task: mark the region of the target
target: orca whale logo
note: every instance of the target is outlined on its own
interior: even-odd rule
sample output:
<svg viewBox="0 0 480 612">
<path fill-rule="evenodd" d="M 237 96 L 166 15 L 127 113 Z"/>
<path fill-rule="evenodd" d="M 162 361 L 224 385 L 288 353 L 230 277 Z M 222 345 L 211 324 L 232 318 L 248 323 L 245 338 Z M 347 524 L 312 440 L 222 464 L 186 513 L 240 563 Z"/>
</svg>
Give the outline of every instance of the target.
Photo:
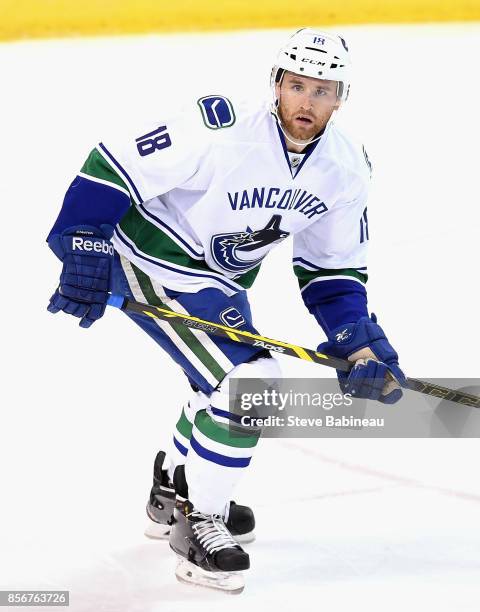
<svg viewBox="0 0 480 612">
<path fill-rule="evenodd" d="M 211 240 L 211 249 L 213 257 L 218 265 L 225 270 L 232 272 L 241 273 L 253 268 L 259 264 L 266 255 L 270 249 L 266 248 L 273 243 L 279 242 L 289 236 L 289 232 L 284 231 L 280 227 L 282 216 L 277 214 L 273 216 L 263 229 L 253 231 L 248 226 L 245 232 L 233 232 L 214 235 Z"/>
</svg>

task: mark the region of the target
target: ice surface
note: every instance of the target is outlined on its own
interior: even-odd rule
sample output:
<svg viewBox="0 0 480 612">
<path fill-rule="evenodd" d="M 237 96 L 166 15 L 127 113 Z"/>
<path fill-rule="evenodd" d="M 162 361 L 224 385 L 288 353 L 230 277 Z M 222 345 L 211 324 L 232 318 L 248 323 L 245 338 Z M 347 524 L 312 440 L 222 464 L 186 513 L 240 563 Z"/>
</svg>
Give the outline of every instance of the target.
<svg viewBox="0 0 480 612">
<path fill-rule="evenodd" d="M 143 538 L 144 511 L 155 450 L 165 446 L 188 389 L 177 368 L 115 310 L 86 332 L 71 317 L 46 313 L 45 306 L 58 278 L 59 264 L 43 242 L 65 191 L 89 150 L 106 132 L 133 117 L 158 115 L 160 108 L 181 105 L 186 96 L 222 93 L 257 99 L 268 94 L 267 82 L 275 48 L 286 38 L 283 31 L 203 36 L 159 36 L 8 44 L 0 46 L 2 71 L 1 158 L 3 322 L 0 554 L 0 589 L 71 589 L 71 611 L 149 612 L 246 610 L 291 610 L 303 605 L 338 612 L 361 608 L 370 612 L 431 609 L 437 612 L 478 610 L 480 596 L 479 453 L 477 440 L 263 440 L 235 498 L 254 507 L 258 525 L 246 590 L 237 598 L 193 589 L 177 583 L 172 575 L 175 561 L 166 544 Z M 478 160 L 480 87 L 474 71 L 480 52 L 480 26 L 438 26 L 343 28 L 354 56 L 356 73 L 351 99 L 340 120 L 364 141 L 374 166 L 374 187 L 370 201 L 370 303 L 400 354 L 404 369 L 411 377 L 478 377 L 478 236 L 480 225 L 478 198 Z M 256 325 L 265 334 L 313 347 L 323 337 L 301 302 L 290 265 L 290 243 L 284 243 L 267 259 L 251 296 Z M 318 366 L 283 357 L 286 376 L 318 376 Z"/>
</svg>

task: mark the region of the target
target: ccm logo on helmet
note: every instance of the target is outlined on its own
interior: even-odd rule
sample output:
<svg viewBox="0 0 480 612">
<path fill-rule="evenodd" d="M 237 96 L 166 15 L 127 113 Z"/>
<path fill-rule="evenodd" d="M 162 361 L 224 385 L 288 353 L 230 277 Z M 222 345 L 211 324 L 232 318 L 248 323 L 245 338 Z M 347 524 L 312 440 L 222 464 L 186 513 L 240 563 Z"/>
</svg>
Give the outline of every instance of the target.
<svg viewBox="0 0 480 612">
<path fill-rule="evenodd" d="M 88 251 L 92 251 L 98 253 L 102 253 L 114 256 L 114 249 L 112 245 L 105 241 L 98 241 L 86 240 L 80 237 L 74 237 L 72 241 L 72 250 Z"/>
<path fill-rule="evenodd" d="M 317 61 L 307 58 L 302 58 L 302 60 L 300 61 L 308 63 L 315 65 L 320 65 L 325 63 L 321 61 Z"/>
</svg>

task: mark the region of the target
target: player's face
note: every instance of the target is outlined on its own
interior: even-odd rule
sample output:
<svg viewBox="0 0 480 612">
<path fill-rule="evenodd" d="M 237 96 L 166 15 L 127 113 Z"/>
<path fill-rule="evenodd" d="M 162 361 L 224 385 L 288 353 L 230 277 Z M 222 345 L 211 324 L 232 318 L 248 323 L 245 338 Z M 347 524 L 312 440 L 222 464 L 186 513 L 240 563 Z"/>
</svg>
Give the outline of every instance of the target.
<svg viewBox="0 0 480 612">
<path fill-rule="evenodd" d="M 279 101 L 279 115 L 285 130 L 296 140 L 310 140 L 325 127 L 334 110 L 340 106 L 337 96 L 337 81 L 332 81 L 300 76 L 290 72 L 286 72 L 280 84 L 276 86 L 276 94 Z"/>
</svg>

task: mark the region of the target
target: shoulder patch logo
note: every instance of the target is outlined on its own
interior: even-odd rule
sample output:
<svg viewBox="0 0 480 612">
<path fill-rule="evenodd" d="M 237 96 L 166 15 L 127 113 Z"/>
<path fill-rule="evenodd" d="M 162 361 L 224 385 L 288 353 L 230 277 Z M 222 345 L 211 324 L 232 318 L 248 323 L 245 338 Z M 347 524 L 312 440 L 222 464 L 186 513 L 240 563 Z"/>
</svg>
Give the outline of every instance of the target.
<svg viewBox="0 0 480 612">
<path fill-rule="evenodd" d="M 234 124 L 236 119 L 232 104 L 226 97 L 219 95 L 212 95 L 200 98 L 197 102 L 201 111 L 203 120 L 206 126 L 211 129 L 217 129 L 229 127 Z"/>
</svg>

